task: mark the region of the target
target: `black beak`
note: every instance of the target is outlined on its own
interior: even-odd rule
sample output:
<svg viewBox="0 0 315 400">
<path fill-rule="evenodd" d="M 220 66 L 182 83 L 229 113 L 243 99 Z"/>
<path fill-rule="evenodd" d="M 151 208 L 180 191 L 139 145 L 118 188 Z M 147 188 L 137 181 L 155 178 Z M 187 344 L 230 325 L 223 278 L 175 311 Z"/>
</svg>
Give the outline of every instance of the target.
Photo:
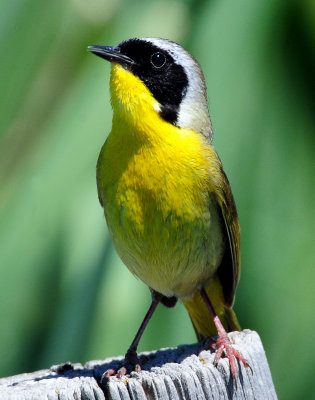
<svg viewBox="0 0 315 400">
<path fill-rule="evenodd" d="M 132 59 L 125 55 L 120 53 L 120 48 L 118 47 L 107 46 L 95 45 L 91 45 L 93 46 L 88 46 L 88 51 L 110 62 L 112 62 L 125 65 L 132 65 L 136 63 L 132 60 Z"/>
</svg>

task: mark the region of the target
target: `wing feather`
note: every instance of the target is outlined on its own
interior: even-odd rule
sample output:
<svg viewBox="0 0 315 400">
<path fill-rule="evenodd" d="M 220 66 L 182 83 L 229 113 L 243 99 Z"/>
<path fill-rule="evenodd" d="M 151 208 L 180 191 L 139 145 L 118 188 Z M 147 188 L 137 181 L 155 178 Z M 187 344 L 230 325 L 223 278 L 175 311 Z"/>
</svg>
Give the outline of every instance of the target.
<svg viewBox="0 0 315 400">
<path fill-rule="evenodd" d="M 228 179 L 220 162 L 219 166 L 220 174 L 220 184 L 217 188 L 216 193 L 218 203 L 220 207 L 225 228 L 228 246 L 227 246 L 221 263 L 217 272 L 218 275 L 222 284 L 225 302 L 226 307 L 232 307 L 234 302 L 235 293 L 240 275 L 240 229 L 238 216 L 236 206 Z"/>
</svg>

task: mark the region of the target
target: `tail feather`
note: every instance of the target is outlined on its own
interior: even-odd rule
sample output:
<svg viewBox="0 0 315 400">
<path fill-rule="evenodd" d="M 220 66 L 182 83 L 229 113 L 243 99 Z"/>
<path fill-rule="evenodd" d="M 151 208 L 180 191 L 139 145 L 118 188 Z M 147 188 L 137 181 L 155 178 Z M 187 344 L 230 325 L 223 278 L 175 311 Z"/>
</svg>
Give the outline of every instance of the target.
<svg viewBox="0 0 315 400">
<path fill-rule="evenodd" d="M 235 331 L 241 331 L 241 328 L 236 316 L 236 315 L 232 308 L 225 308 L 225 312 L 224 316 L 228 332 Z"/>
<path fill-rule="evenodd" d="M 200 340 L 208 336 L 210 337 L 217 336 L 217 331 L 211 315 L 198 290 L 191 298 L 183 300 L 183 302 L 189 314 L 198 340 Z M 215 276 L 207 285 L 205 288 L 207 293 L 222 324 L 227 332 L 236 331 L 240 331 L 241 329 L 236 316 L 232 308 L 227 308 L 224 304 L 224 300 L 222 288 L 220 280 Z"/>
</svg>

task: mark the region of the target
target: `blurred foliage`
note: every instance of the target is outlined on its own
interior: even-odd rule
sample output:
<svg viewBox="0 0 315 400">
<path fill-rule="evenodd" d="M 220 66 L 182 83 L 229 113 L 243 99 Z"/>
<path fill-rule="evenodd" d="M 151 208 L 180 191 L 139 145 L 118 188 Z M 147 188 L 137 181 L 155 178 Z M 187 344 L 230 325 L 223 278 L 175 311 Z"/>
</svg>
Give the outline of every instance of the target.
<svg viewBox="0 0 315 400">
<path fill-rule="evenodd" d="M 89 44 L 116 44 L 129 37 L 156 36 L 169 38 L 185 45 L 201 63 L 206 76 L 216 146 L 232 185 L 240 216 L 242 231 L 242 277 L 236 299 L 236 310 L 243 327 L 257 330 L 263 341 L 279 397 L 287 399 L 311 398 L 313 377 L 314 295 L 314 183 L 313 176 L 314 138 L 314 94 L 311 84 L 314 69 L 315 8 L 313 0 L 259 0 L 221 1 L 165 0 L 161 1 L 83 0 L 44 2 L 40 0 L 5 0 L 0 3 L 1 78 L 0 83 L 0 294 L 0 376 L 29 371 L 69 360 L 78 362 L 124 354 L 150 302 L 149 292 L 122 264 L 112 248 L 96 193 L 95 166 L 99 150 L 111 127 L 111 112 L 108 93 L 109 65 L 86 52 Z M 179 304 L 173 311 L 159 307 L 141 341 L 140 350 L 147 350 L 195 341 L 193 330 L 183 306 Z"/>
</svg>

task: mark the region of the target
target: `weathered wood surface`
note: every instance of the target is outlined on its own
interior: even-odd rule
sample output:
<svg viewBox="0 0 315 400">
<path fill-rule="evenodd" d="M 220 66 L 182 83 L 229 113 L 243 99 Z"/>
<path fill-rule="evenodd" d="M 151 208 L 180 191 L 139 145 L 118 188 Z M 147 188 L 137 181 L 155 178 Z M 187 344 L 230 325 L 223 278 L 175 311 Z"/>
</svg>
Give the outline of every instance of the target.
<svg viewBox="0 0 315 400">
<path fill-rule="evenodd" d="M 120 379 L 113 377 L 101 381 L 102 374 L 108 369 L 122 366 L 123 357 L 98 361 L 90 361 L 84 367 L 80 364 L 67 363 L 63 366 L 54 366 L 49 369 L 0 379 L 0 400 L 43 400 L 99 400 L 108 399 L 115 400 L 170 399 L 174 400 L 185 399 L 216 399 L 254 399 L 269 400 L 277 398 L 263 347 L 257 332 L 246 330 L 242 332 L 235 332 L 228 334 L 235 344 L 250 363 L 253 373 L 238 362 L 240 370 L 236 386 L 231 377 L 227 358 L 222 359 L 217 367 L 213 366 L 214 353 L 205 350 L 205 343 L 179 346 L 178 348 L 161 350 L 156 352 L 143 353 L 148 359 L 140 373 L 133 372 L 129 375 Z"/>
</svg>

